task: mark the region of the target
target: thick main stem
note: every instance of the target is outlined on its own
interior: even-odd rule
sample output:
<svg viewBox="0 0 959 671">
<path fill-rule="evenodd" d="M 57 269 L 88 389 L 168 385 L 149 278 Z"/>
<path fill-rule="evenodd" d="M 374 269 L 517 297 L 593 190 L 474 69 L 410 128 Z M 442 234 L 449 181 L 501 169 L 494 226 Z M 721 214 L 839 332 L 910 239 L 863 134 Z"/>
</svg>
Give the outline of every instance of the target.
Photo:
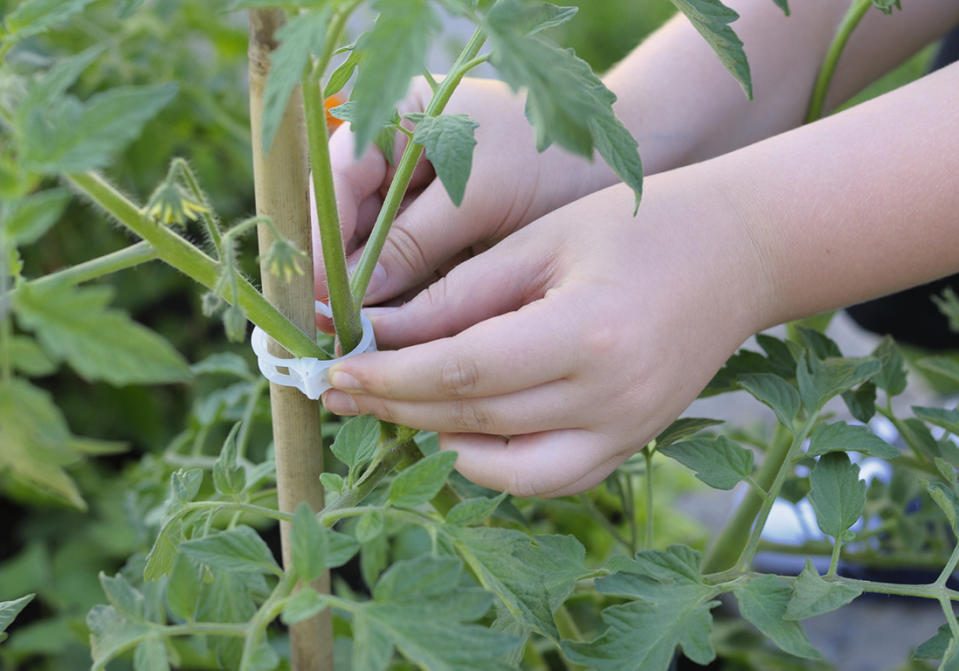
<svg viewBox="0 0 959 671">
<path fill-rule="evenodd" d="M 257 215 L 271 218 L 278 232 L 303 250 L 311 251 L 308 187 L 309 174 L 305 122 L 300 91 L 294 91 L 268 154 L 264 152 L 262 138 L 263 103 L 271 52 L 276 45 L 274 34 L 285 20 L 282 10 L 251 10 L 249 15 L 250 29 L 249 62 L 252 142 Z M 292 388 L 271 384 L 270 391 L 280 511 L 292 513 L 300 502 L 306 501 L 315 512 L 323 508 L 323 491 L 319 480 L 323 467 L 319 405 Z M 316 335 L 312 259 L 306 272 L 285 283 L 261 267 L 264 296 L 305 333 Z M 291 627 L 291 660 L 293 671 L 330 671 L 334 668 L 331 611 L 326 610 L 318 615 Z M 280 524 L 284 565 L 288 568 L 292 565 L 289 522 Z M 259 226 L 259 243 L 261 252 L 268 250 L 273 238 L 268 226 Z M 321 593 L 329 593 L 329 575 L 325 574 L 312 585 Z"/>
<path fill-rule="evenodd" d="M 870 0 L 855 0 L 845 15 L 829 48 L 817 78 L 807 111 L 804 122 L 810 123 L 821 118 L 823 114 L 825 100 L 840 57 L 853 31 L 872 4 Z"/>
</svg>

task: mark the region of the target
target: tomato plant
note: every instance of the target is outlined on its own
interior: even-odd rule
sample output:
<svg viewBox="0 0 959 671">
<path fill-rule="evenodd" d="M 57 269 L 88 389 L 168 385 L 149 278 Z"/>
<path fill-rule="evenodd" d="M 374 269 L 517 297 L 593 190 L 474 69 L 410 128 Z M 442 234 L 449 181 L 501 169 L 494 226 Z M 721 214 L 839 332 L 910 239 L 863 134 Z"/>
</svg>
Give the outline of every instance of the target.
<svg viewBox="0 0 959 671">
<path fill-rule="evenodd" d="M 184 354 L 111 303 L 114 291 L 98 280 L 159 260 L 204 287 L 197 310 L 221 318 L 228 340 L 243 342 L 252 321 L 294 358 L 330 359 L 335 343 L 315 331 L 308 189 L 314 189 L 332 312 L 341 351 L 351 351 L 362 335 L 360 304 L 418 161 L 425 154 L 454 204 L 462 200 L 471 167 L 476 122 L 443 111 L 458 83 L 477 66 L 490 62 L 513 89 L 523 91 L 539 143 L 603 159 L 641 198 L 642 170 L 636 142 L 611 110 L 615 98 L 587 64 L 543 35 L 573 18 L 576 10 L 530 0 L 377 0 L 367 29 L 352 42 L 347 36 L 361 0 L 231 0 L 200 8 L 174 0 L 24 0 L 0 4 L 0 371 L 0 480 L 8 496 L 84 512 L 101 486 L 94 512 L 105 527 L 127 529 L 104 564 L 90 567 L 78 538 L 54 559 L 39 545 L 29 545 L 0 569 L 1 596 L 21 585 L 55 614 L 30 646 L 18 634 L 0 650 L 1 663 L 14 666 L 50 651 L 55 664 L 74 654 L 77 628 L 88 634 L 93 668 L 291 669 L 668 669 L 680 652 L 695 663 L 710 664 L 726 646 L 712 619 L 722 597 L 735 599 L 741 616 L 797 668 L 817 668 L 821 658 L 800 622 L 839 608 L 867 592 L 921 597 L 940 602 L 946 625 L 916 652 L 951 669 L 959 658 L 959 630 L 948 580 L 959 561 L 958 412 L 917 406 L 904 418 L 891 401 L 907 388 L 904 357 L 889 338 L 866 357 L 847 357 L 821 332 L 797 327 L 786 341 L 766 335 L 728 361 L 702 395 L 745 391 L 776 416 L 773 435 L 757 440 L 708 418 L 680 418 L 595 490 L 565 503 L 520 500 L 470 484 L 453 472 L 454 454 L 438 451 L 436 436 L 364 417 L 325 424 L 317 401 L 258 376 L 245 349 Z M 127 449 L 120 441 L 77 436 L 41 379 L 64 364 L 86 382 L 119 386 L 177 384 L 203 390 L 190 400 L 185 427 L 110 480 L 91 465 Z M 392 154 L 398 132 L 407 139 L 361 262 L 348 273 L 333 190 L 328 141 L 332 117 L 349 121 L 360 151 L 374 142 Z M 248 10 L 250 132 L 232 114 L 240 83 L 212 72 L 213 91 L 186 91 L 193 115 L 170 126 L 191 129 L 174 145 L 192 159 L 172 158 L 163 173 L 167 147 L 148 130 L 183 94 L 172 79 L 191 67 L 205 48 L 170 57 L 156 45 L 175 38 L 170 26 L 223 33 L 214 60 L 237 65 L 246 46 L 237 38 L 237 10 Z M 712 489 L 745 491 L 733 519 L 707 543 L 679 523 L 666 530 L 653 509 L 654 483 L 685 478 L 677 461 Z M 784 495 L 809 501 L 824 539 L 799 550 L 829 558 L 822 572 L 809 560 L 798 577 L 754 570 L 773 504 Z M 139 241 L 64 268 L 36 272 L 52 227 L 77 200 L 92 204 Z M 753 89 L 743 46 L 730 26 L 737 16 L 717 0 L 675 0 L 750 97 Z M 208 179 L 198 131 L 215 126 L 224 134 L 213 153 L 235 159 L 240 149 L 250 149 L 256 214 L 233 194 L 235 183 Z M 877 564 L 902 556 L 938 572 L 930 584 L 895 584 L 841 576 L 840 561 Z M 446 14 L 472 21 L 476 28 L 439 82 L 425 71 L 425 58 Z M 44 578 L 96 569 L 105 604 L 92 606 L 81 625 Z M 864 13 L 893 3 L 854 1 L 814 90 L 807 118 L 816 119 L 843 43 Z M 400 118 L 396 105 L 421 74 L 434 92 L 424 113 Z M 896 485 L 861 479 L 859 461 L 865 457 L 889 461 Z M 0 603 L 0 637 L 35 597 L 19 593 Z M 893 446 L 867 427 L 877 413 L 893 423 L 901 441 Z M 930 357 L 917 364 L 957 382 L 959 371 L 951 359 Z M 245 237 L 257 231 L 261 289 L 255 286 Z M 109 39 L 137 41 L 124 59 L 111 55 Z M 826 406 L 839 398 L 855 422 L 837 421 Z M 55 37 L 71 21 L 81 27 L 82 40 Z M 103 171 L 118 163 L 135 174 L 109 179 Z M 570 532 L 568 518 L 589 519 Z M 101 28 L 124 22 L 115 37 Z"/>
</svg>

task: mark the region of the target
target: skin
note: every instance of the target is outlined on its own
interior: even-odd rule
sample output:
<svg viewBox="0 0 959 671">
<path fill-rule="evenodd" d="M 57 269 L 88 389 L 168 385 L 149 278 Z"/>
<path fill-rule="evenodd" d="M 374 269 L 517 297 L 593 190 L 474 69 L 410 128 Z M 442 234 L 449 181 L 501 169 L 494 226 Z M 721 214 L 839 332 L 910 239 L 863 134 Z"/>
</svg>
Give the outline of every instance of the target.
<svg viewBox="0 0 959 671">
<path fill-rule="evenodd" d="M 400 218 L 401 232 L 387 249 L 372 302 L 393 300 L 438 277 L 403 306 L 370 310 L 380 347 L 397 349 L 350 358 L 330 370 L 334 390 L 323 397 L 328 409 L 341 414 L 371 413 L 383 419 L 440 432 L 441 447 L 458 451 L 457 469 L 479 484 L 521 495 L 562 496 L 595 485 L 678 416 L 734 350 L 751 334 L 778 323 L 852 303 L 959 271 L 959 193 L 953 176 L 959 171 L 959 66 L 953 66 L 863 105 L 797 130 L 820 55 L 824 53 L 845 3 L 808 2 L 787 20 L 768 2 L 735 2 L 743 18 L 735 24 L 754 66 L 757 101 L 749 104 L 686 23 L 672 21 L 609 74 L 606 81 L 620 97 L 617 110 L 638 137 L 650 176 L 638 217 L 632 218 L 632 195 L 604 169 L 563 155 L 550 160 L 522 149 L 531 135 L 517 120 L 508 94 L 470 110 L 491 134 L 484 154 L 482 138 L 464 208 L 454 211 L 424 165 L 419 189 Z M 836 74 L 837 101 L 959 21 L 959 10 L 951 3 L 936 3 L 889 18 L 872 11 Z M 337 132 L 333 153 L 345 238 L 362 246 L 367 203 L 390 177 L 374 153 L 353 162 L 348 138 Z M 501 127 L 518 158 L 496 164 Z M 474 103 L 466 90 L 463 106 Z"/>
</svg>

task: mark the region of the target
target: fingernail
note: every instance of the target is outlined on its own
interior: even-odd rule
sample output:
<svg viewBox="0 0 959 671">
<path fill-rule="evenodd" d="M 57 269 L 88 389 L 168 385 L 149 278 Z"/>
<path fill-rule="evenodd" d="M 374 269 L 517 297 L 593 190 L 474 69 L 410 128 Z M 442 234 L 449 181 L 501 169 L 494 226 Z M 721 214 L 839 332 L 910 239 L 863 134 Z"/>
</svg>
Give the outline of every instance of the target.
<svg viewBox="0 0 959 671">
<path fill-rule="evenodd" d="M 329 377 L 330 385 L 334 388 L 342 391 L 351 392 L 356 392 L 363 390 L 358 380 L 348 373 L 339 371 L 331 371 Z"/>
<path fill-rule="evenodd" d="M 357 405 L 353 397 L 348 394 L 337 391 L 328 391 L 323 398 L 324 405 L 332 413 L 343 416 L 351 416 L 359 414 Z"/>
</svg>

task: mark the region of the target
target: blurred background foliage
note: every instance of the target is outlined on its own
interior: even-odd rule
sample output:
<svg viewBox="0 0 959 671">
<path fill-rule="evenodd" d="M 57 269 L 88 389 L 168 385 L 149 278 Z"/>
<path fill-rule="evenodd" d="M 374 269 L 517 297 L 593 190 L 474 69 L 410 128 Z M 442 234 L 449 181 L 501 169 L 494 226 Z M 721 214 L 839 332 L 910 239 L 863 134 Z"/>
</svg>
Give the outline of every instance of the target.
<svg viewBox="0 0 959 671">
<path fill-rule="evenodd" d="M 255 383 L 244 380 L 228 386 L 221 376 L 202 376 L 195 384 L 145 388 L 88 384 L 66 369 L 34 381 L 53 395 L 76 435 L 127 442 L 129 449 L 122 455 L 85 461 L 71 470 L 91 508 L 85 513 L 59 506 L 0 477 L 0 601 L 36 591 L 39 597 L 24 612 L 0 651 L 0 669 L 70 670 L 90 668 L 84 617 L 90 606 L 103 600 L 97 572 L 114 573 L 132 555 L 146 551 L 150 540 L 145 532 L 153 506 L 162 499 L 172 465 L 168 456 L 189 443 L 200 446 L 184 453 L 202 459 L 204 445 L 222 439 L 223 421 L 236 416 Z M 64 28 L 22 42 L 6 59 L 18 71 L 40 70 L 59 57 L 99 44 L 106 51 L 77 83 L 80 98 L 117 85 L 173 81 L 181 88 L 176 100 L 159 115 L 108 171 L 110 179 L 142 203 L 161 179 L 174 155 L 189 159 L 222 218 L 228 222 L 254 212 L 248 125 L 245 15 L 218 12 L 219 3 L 189 0 L 149 0 L 124 16 L 125 0 L 99 0 Z M 161 264 L 149 264 L 106 279 L 117 291 L 116 305 L 168 338 L 193 363 L 217 352 L 233 352 L 252 362 L 248 348 L 227 343 L 217 322 L 201 316 L 199 293 L 188 280 Z M 554 33 L 556 40 L 572 47 L 598 71 L 605 71 L 673 13 L 669 0 L 577 0 L 580 16 Z M 90 207 L 75 200 L 52 232 L 24 251 L 25 275 L 32 278 L 117 249 L 132 241 Z M 590 495 L 593 513 L 573 500 L 528 502 L 520 505 L 540 533 L 575 533 L 599 562 L 611 551 L 610 536 L 599 521 L 605 519 L 621 529 L 628 523 L 615 509 L 616 497 L 603 488 Z M 702 547 L 707 532 L 667 504 L 655 510 L 664 537 L 656 543 L 681 542 Z M 658 480 L 660 505 L 694 486 L 692 475 L 675 468 Z M 257 411 L 262 420 L 251 442 L 264 454 L 270 437 L 265 399 Z M 642 497 L 635 500 L 640 526 L 646 513 Z M 18 1 L 0 0 L 1 19 Z M 254 249 L 245 255 L 253 274 Z M 905 77 L 922 71 L 920 62 Z"/>
</svg>

